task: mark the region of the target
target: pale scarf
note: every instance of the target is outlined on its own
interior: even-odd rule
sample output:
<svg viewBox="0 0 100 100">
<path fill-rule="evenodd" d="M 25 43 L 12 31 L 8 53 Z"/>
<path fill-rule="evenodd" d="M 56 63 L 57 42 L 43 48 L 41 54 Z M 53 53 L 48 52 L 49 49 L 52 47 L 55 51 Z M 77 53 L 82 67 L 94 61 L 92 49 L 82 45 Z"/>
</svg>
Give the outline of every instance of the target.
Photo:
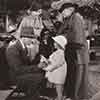
<svg viewBox="0 0 100 100">
<path fill-rule="evenodd" d="M 32 12 L 32 15 L 34 18 L 33 24 L 34 22 L 33 27 L 34 33 L 36 36 L 40 36 L 40 34 L 42 30 L 44 27 L 42 22 L 42 18 L 40 16 L 41 12 L 40 14 L 40 11 L 36 11 L 38 12 Z"/>
</svg>

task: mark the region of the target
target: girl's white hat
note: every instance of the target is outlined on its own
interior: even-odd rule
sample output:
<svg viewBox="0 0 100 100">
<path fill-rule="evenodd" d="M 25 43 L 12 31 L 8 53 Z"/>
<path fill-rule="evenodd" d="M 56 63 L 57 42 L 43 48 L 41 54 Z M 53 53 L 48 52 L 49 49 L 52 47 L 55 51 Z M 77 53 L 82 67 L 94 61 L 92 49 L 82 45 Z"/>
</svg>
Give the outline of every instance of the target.
<svg viewBox="0 0 100 100">
<path fill-rule="evenodd" d="M 52 37 L 53 40 L 57 43 L 64 49 L 65 49 L 65 45 L 67 44 L 67 40 L 64 36 L 60 35 L 58 36 Z"/>
</svg>

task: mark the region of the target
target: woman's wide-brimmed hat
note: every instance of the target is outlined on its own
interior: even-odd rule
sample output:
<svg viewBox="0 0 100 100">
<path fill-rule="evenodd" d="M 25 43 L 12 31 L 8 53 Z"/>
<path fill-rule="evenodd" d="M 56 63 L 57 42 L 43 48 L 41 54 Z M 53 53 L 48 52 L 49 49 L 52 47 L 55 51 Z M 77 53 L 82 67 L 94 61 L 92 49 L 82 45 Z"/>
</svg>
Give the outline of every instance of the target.
<svg viewBox="0 0 100 100">
<path fill-rule="evenodd" d="M 63 4 L 68 3 L 74 3 L 73 0 L 61 0 L 57 1 L 54 1 L 51 5 L 52 8 L 58 10 L 62 7 Z"/>
<path fill-rule="evenodd" d="M 65 9 L 69 8 L 70 7 L 74 7 L 76 10 L 78 7 L 78 5 L 74 3 L 67 3 L 63 4 L 59 10 L 61 12 Z"/>
<path fill-rule="evenodd" d="M 67 44 L 67 40 L 65 36 L 61 35 L 57 36 L 51 38 L 64 49 L 65 49 L 65 47 Z"/>
<path fill-rule="evenodd" d="M 75 3 L 74 0 L 58 0 L 60 1 L 53 2 L 51 6 L 52 8 L 60 11 L 61 12 L 65 9 L 69 7 L 74 7 L 76 10 L 78 8 L 78 4 Z"/>
</svg>

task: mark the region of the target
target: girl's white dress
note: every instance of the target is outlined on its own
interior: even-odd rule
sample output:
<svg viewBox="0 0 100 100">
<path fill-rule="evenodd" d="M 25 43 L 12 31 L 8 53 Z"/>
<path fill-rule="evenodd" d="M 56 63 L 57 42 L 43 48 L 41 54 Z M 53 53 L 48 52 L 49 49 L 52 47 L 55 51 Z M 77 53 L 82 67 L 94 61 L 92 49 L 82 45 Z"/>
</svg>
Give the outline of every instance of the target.
<svg viewBox="0 0 100 100">
<path fill-rule="evenodd" d="M 50 83 L 60 84 L 64 84 L 65 83 L 65 79 L 67 74 L 67 66 L 64 56 L 64 51 L 60 49 L 58 50 L 57 50 L 52 54 L 51 55 L 49 59 L 50 63 L 51 62 L 45 69 L 46 71 L 47 69 L 46 76 L 48 79 L 48 81 L 52 82 Z"/>
</svg>

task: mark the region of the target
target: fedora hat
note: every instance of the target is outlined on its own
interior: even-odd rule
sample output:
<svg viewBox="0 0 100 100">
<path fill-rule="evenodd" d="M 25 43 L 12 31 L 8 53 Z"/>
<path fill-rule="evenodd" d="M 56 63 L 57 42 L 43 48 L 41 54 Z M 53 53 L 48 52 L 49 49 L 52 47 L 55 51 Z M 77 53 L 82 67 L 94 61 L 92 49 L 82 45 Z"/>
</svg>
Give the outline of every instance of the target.
<svg viewBox="0 0 100 100">
<path fill-rule="evenodd" d="M 52 37 L 52 39 L 64 49 L 65 49 L 65 45 L 67 44 L 67 40 L 64 36 L 60 35 L 58 36 Z"/>
</svg>

